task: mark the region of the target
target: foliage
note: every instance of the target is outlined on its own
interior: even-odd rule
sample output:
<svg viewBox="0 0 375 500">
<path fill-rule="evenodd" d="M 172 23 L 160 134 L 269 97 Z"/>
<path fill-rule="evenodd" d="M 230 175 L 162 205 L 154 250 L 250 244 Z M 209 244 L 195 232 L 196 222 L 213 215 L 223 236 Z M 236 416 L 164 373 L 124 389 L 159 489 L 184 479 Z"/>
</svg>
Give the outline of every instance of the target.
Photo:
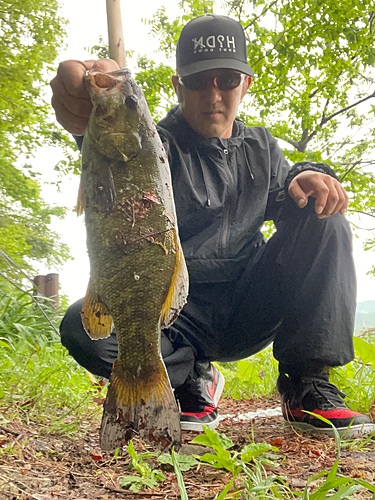
<svg viewBox="0 0 375 500">
<path fill-rule="evenodd" d="M 367 414 L 370 404 L 375 400 L 375 348 L 372 335 L 361 337 L 354 337 L 354 345 L 356 357 L 354 361 L 344 366 L 335 368 L 331 370 L 330 379 L 341 390 L 347 395 L 346 402 L 352 409 L 361 413 Z"/>
<path fill-rule="evenodd" d="M 62 43 L 65 21 L 58 16 L 58 0 L 0 0 L 0 59 L 2 63 L 0 67 L 0 108 L 2 112 L 0 120 L 0 244 L 23 269 L 32 269 L 31 259 L 35 261 L 47 260 L 48 264 L 59 265 L 69 257 L 66 245 L 60 243 L 58 235 L 49 229 L 52 217 L 64 218 L 65 210 L 60 207 L 50 207 L 42 199 L 40 193 L 40 175 L 32 169 L 29 163 L 37 147 L 46 144 L 63 146 L 67 162 L 72 160 L 71 149 L 72 142 L 53 125 L 49 121 L 50 108 L 44 100 L 44 90 L 47 84 L 47 72 L 53 69 L 53 62 Z M 0 260 L 0 270 L 5 269 L 4 262 Z"/>
<path fill-rule="evenodd" d="M 335 426 L 327 419 L 320 415 L 314 414 L 313 415 L 332 427 L 334 432 L 337 445 L 337 453 L 335 461 L 330 471 L 322 471 L 315 475 L 309 478 L 303 493 L 303 500 L 323 500 L 330 496 L 330 497 L 338 500 L 350 498 L 357 491 L 364 488 L 370 492 L 375 494 L 375 486 L 362 479 L 344 477 L 338 474 L 338 467 L 340 458 L 341 446 L 341 438 Z M 308 492 L 308 488 L 311 482 L 324 476 L 327 476 L 326 480 L 310 494 Z M 332 495 L 329 495 L 332 491 L 336 492 Z"/>
<path fill-rule="evenodd" d="M 26 293 L 15 293 L 9 296 L 0 289 L 0 402 L 3 419 L 13 420 L 17 418 L 24 422 L 34 421 L 45 425 L 43 432 L 48 433 L 57 431 L 70 433 L 79 429 L 83 416 L 98 415 L 99 408 L 93 401 L 94 396 L 98 395 L 97 389 L 92 387 L 83 368 L 79 367 L 62 346 L 57 331 L 62 315 L 62 311 L 53 309 L 48 303 L 43 304 L 43 309 L 48 318 L 49 322 Z"/>
<path fill-rule="evenodd" d="M 180 491 L 181 496 L 181 500 L 188 500 L 188 497 L 180 465 L 179 457 L 175 452 L 173 448 L 171 454 L 172 461 L 177 479 L 178 484 Z"/>
<path fill-rule="evenodd" d="M 176 454 L 174 460 L 172 460 L 172 456 L 168 453 L 163 453 L 157 457 L 157 461 L 162 464 L 170 465 L 175 467 L 175 462 L 178 461 L 178 467 L 180 471 L 187 471 L 199 464 L 199 463 L 193 455 L 186 455 Z"/>
<path fill-rule="evenodd" d="M 262 351 L 246 359 L 231 363 L 216 363 L 219 368 L 223 373 L 226 379 L 225 395 L 229 395 L 235 399 L 249 398 L 263 395 L 268 396 L 272 395 L 275 390 L 278 373 L 278 364 L 272 353 L 272 347 L 270 346 Z"/>
<path fill-rule="evenodd" d="M 171 78 L 174 72 L 171 68 L 163 64 L 156 65 L 154 61 L 150 60 L 143 56 L 144 57 L 139 57 L 137 62 L 140 69 L 136 75 L 136 81 L 141 86 L 147 100 L 150 111 L 155 121 L 159 120 L 165 115 L 166 111 L 174 105 L 174 91 L 171 82 Z M 149 78 L 151 74 L 153 78 Z M 167 86 L 164 82 L 168 82 Z"/>
<path fill-rule="evenodd" d="M 126 448 L 130 456 L 131 460 L 130 466 L 138 472 L 140 476 L 125 476 L 118 480 L 121 487 L 126 488 L 132 491 L 137 492 L 144 486 L 151 488 L 155 487 L 158 483 L 158 481 L 165 481 L 165 476 L 161 471 L 153 468 L 148 462 L 151 457 L 155 457 L 157 453 L 149 452 L 137 453 L 134 448 L 134 444 L 131 440 Z"/>
<path fill-rule="evenodd" d="M 237 475 L 242 469 L 243 464 L 248 463 L 260 458 L 264 461 L 275 460 L 279 458 L 275 454 L 266 453 L 271 450 L 276 452 L 280 450 L 266 442 L 260 443 L 251 443 L 243 447 L 239 453 L 237 450 L 229 451 L 234 445 L 231 439 L 224 434 L 219 434 L 217 431 L 206 426 L 203 426 L 204 430 L 204 434 L 199 435 L 191 441 L 192 443 L 210 447 L 214 450 L 215 454 L 207 453 L 200 457 L 200 461 L 207 463 L 216 468 L 223 468 Z"/>
</svg>

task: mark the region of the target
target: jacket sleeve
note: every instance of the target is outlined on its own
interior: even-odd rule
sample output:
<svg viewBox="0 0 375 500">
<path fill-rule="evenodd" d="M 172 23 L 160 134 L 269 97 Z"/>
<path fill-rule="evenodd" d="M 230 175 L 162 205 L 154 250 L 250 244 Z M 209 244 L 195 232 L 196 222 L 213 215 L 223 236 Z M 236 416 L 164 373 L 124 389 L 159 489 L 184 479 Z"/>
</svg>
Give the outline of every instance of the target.
<svg viewBox="0 0 375 500">
<path fill-rule="evenodd" d="M 266 221 L 272 220 L 275 221 L 278 217 L 278 213 L 280 209 L 280 203 L 278 203 L 278 199 L 281 192 L 284 192 L 284 184 L 290 170 L 290 167 L 281 149 L 278 145 L 276 140 L 266 128 L 268 138 L 269 148 L 270 176 L 270 184 L 267 204 L 265 216 Z"/>
<path fill-rule="evenodd" d="M 299 162 L 290 168 L 281 150 L 276 141 L 270 134 L 270 149 L 271 171 L 271 179 L 265 218 L 266 221 L 271 220 L 275 222 L 276 226 L 279 221 L 281 210 L 283 203 L 295 203 L 288 194 L 290 184 L 294 178 L 303 171 L 310 170 L 323 173 L 331 176 L 339 180 L 333 169 L 329 166 L 323 163 L 303 162 Z"/>
</svg>

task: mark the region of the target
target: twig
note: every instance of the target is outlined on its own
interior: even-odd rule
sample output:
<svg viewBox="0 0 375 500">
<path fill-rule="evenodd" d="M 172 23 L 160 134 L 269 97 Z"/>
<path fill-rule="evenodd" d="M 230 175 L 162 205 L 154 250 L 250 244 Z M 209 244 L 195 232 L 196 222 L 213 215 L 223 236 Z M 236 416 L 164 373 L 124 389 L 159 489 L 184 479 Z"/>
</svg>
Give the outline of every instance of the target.
<svg viewBox="0 0 375 500">
<path fill-rule="evenodd" d="M 336 116 L 343 113 L 356 106 L 370 99 L 375 97 L 375 92 L 370 95 L 360 100 L 355 103 L 344 108 L 321 120 L 320 126 L 322 126 L 330 120 Z"/>
<path fill-rule="evenodd" d="M 20 433 L 18 432 L 13 431 L 6 428 L 2 426 L 0 426 L 0 430 L 7 433 L 11 434 L 18 437 Z"/>
<path fill-rule="evenodd" d="M 145 496 L 149 497 L 152 496 L 157 496 L 164 497 L 166 493 L 144 492 L 136 492 L 128 490 L 123 490 L 115 488 L 108 486 L 103 486 L 104 489 L 117 493 L 128 495 Z"/>
<path fill-rule="evenodd" d="M 265 7 L 261 14 L 254 18 L 248 25 L 244 27 L 244 31 L 245 30 L 255 23 L 257 19 L 258 19 L 261 17 L 277 3 L 277 0 L 273 1 L 268 7 Z"/>
<path fill-rule="evenodd" d="M 370 213 L 359 210 L 355 210 L 354 213 L 359 213 L 370 216 L 371 217 L 375 218 L 375 215 Z"/>
<path fill-rule="evenodd" d="M 18 285 L 4 274 L 1 272 L 0 271 L 0 276 L 1 276 L 7 281 L 15 287 L 20 291 L 24 293 L 25 291 Z"/>
</svg>

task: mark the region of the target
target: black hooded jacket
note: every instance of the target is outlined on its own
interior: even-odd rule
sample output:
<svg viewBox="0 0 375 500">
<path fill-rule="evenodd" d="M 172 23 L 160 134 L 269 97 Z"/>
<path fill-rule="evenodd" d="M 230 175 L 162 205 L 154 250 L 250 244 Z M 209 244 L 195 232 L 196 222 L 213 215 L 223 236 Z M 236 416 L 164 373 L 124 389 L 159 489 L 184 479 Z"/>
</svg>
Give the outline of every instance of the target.
<svg viewBox="0 0 375 500">
<path fill-rule="evenodd" d="M 179 231 L 191 283 L 227 282 L 237 279 L 246 264 L 257 252 L 257 248 L 266 242 L 261 230 L 265 220 L 273 220 L 278 227 L 283 200 L 290 201 L 285 194 L 293 177 L 304 170 L 313 170 L 335 176 L 333 170 L 325 164 L 297 163 L 291 170 L 276 141 L 265 127 L 246 127 L 242 121 L 235 119 L 232 136 L 228 139 L 211 138 L 205 139 L 194 131 L 184 119 L 179 106 L 175 106 L 158 125 L 158 131 L 169 158 Z M 81 148 L 83 138 L 75 136 L 77 144 Z"/>
<path fill-rule="evenodd" d="M 180 237 L 189 271 L 190 280 L 195 283 L 222 282 L 237 279 L 247 262 L 254 254 L 255 249 L 264 244 L 265 239 L 261 231 L 264 221 L 271 220 L 277 221 L 281 206 L 277 199 L 286 199 L 283 195 L 285 181 L 289 176 L 289 183 L 293 175 L 288 175 L 290 169 L 276 141 L 265 127 L 246 127 L 244 123 L 237 119 L 234 124 L 232 137 L 228 139 L 209 138 L 205 139 L 195 132 L 184 119 L 179 106 L 175 106 L 158 125 L 158 131 L 168 155 L 170 164 Z M 334 175 L 328 166 L 303 163 L 295 166 L 293 170 L 295 175 L 307 168 Z"/>
</svg>

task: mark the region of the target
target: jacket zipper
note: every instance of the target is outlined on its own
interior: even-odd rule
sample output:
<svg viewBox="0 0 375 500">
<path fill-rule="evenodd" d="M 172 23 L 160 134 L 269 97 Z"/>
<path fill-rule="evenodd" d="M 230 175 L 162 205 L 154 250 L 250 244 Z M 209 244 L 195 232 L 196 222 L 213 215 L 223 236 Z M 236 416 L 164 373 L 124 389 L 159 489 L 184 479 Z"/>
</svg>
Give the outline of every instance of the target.
<svg viewBox="0 0 375 500">
<path fill-rule="evenodd" d="M 223 208 L 223 220 L 220 241 L 219 255 L 226 258 L 228 257 L 228 252 L 229 228 L 231 216 L 231 212 L 233 196 L 234 180 L 234 174 L 232 171 L 228 157 L 229 154 L 228 149 L 224 149 L 223 152 L 226 158 L 226 164 L 231 178 L 228 184 L 228 193 L 226 202 Z"/>
</svg>

